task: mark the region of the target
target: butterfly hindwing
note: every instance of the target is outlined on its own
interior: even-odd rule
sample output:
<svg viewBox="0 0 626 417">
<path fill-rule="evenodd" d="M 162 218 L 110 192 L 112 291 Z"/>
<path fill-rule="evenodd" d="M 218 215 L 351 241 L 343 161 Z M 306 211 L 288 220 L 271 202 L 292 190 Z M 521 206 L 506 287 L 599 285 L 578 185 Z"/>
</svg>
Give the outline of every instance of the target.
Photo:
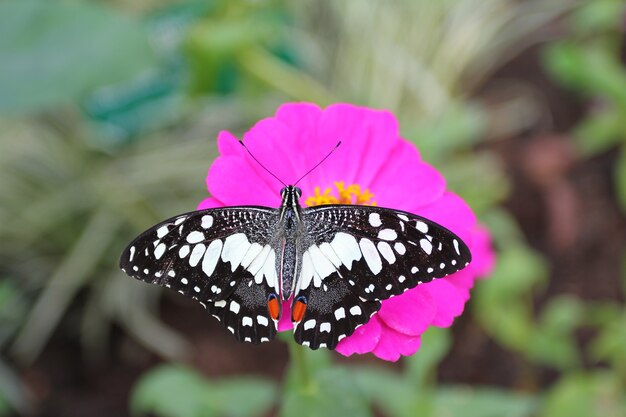
<svg viewBox="0 0 626 417">
<path fill-rule="evenodd" d="M 295 324 L 294 335 L 296 342 L 314 349 L 322 347 L 335 350 L 336 345 L 344 338 L 351 335 L 360 326 L 368 322 L 372 315 L 380 309 L 380 301 L 362 299 L 351 290 L 345 280 L 337 274 L 332 274 L 324 282 L 325 287 L 316 287 L 312 285 L 297 294 L 306 297 L 307 303 L 305 316 L 299 323 Z"/>
<path fill-rule="evenodd" d="M 277 210 L 259 207 L 239 207 L 235 208 L 211 209 L 179 215 L 154 226 L 135 239 L 124 251 L 120 260 L 120 267 L 129 275 L 140 280 L 173 289 L 198 301 L 241 341 L 257 343 L 272 339 L 276 332 L 276 324 L 269 316 L 267 305 L 269 294 L 279 294 L 277 269 L 276 248 L 272 247 L 270 240 L 278 218 Z"/>
<path fill-rule="evenodd" d="M 340 205 L 328 205 L 304 210 L 303 219 L 309 240 L 305 245 L 296 296 L 304 295 L 308 302 L 306 312 L 296 331 L 296 341 L 316 347 L 321 343 L 335 347 L 340 335 L 350 336 L 358 326 L 368 321 L 370 316 L 380 308 L 380 301 L 399 294 L 422 283 L 446 276 L 464 268 L 471 260 L 470 251 L 460 238 L 442 226 L 414 214 L 395 210 L 376 207 Z M 337 329 L 334 339 L 326 334 L 323 342 L 319 342 L 321 320 L 327 320 L 331 329 Z M 308 331 L 304 325 L 307 321 L 318 326 Z"/>
</svg>

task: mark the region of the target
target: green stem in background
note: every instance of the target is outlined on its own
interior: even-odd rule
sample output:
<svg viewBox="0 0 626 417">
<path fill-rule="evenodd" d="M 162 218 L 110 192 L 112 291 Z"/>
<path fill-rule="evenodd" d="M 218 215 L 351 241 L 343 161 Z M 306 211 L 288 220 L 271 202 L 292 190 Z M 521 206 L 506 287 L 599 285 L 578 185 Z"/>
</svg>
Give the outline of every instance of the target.
<svg viewBox="0 0 626 417">
<path fill-rule="evenodd" d="M 281 61 L 268 52 L 260 48 L 250 48 L 239 54 L 238 58 L 239 62 L 246 71 L 274 88 L 288 95 L 296 100 L 310 101 L 320 105 L 326 106 L 338 100 L 327 88 L 312 77 L 292 66 Z"/>
<path fill-rule="evenodd" d="M 288 344 L 290 360 L 292 365 L 291 365 L 293 372 L 301 385 L 303 391 L 307 391 L 313 387 L 313 382 L 311 378 L 309 362 L 304 347 L 296 343 L 293 338 L 289 338 Z"/>
</svg>

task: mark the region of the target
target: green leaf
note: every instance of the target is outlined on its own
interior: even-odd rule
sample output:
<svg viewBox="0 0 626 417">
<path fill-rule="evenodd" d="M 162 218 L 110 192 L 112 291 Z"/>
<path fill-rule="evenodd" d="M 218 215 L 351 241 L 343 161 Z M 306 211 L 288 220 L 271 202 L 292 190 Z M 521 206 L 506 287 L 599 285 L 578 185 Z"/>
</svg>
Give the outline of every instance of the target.
<svg viewBox="0 0 626 417">
<path fill-rule="evenodd" d="M 433 416 L 493 417 L 524 417 L 534 415 L 538 404 L 537 398 L 533 396 L 489 389 L 479 389 L 459 387 L 445 387 L 440 389 L 436 393 L 436 398 Z"/>
<path fill-rule="evenodd" d="M 151 413 L 165 417 L 208 417 L 217 415 L 217 410 L 208 404 L 205 395 L 209 390 L 207 382 L 196 372 L 183 366 L 167 365 L 156 368 L 144 375 L 134 387 L 131 399 L 131 413 L 137 415 Z"/>
<path fill-rule="evenodd" d="M 421 337 L 420 350 L 415 354 L 404 359 L 407 375 L 414 385 L 419 386 L 426 385 L 428 377 L 432 375 L 440 362 L 448 352 L 451 346 L 451 338 L 448 330 L 434 327 L 430 327 Z"/>
<path fill-rule="evenodd" d="M 599 333 L 590 346 L 590 352 L 593 358 L 599 361 L 605 361 L 613 365 L 613 368 L 618 372 L 626 379 L 626 363 L 623 361 L 626 356 L 626 326 L 624 326 L 626 318 L 626 312 L 622 311 L 616 314 L 611 317 L 606 319 L 603 323 Z"/>
<path fill-rule="evenodd" d="M 624 400 L 624 389 L 616 375 L 606 372 L 597 372 L 593 374 L 583 374 L 567 375 L 553 387 L 547 396 L 543 416 L 548 417 L 587 417 L 592 416 L 615 417 L 626 417 L 626 404 Z"/>
<path fill-rule="evenodd" d="M 427 394 L 431 392 L 430 388 L 421 389 L 414 383 L 409 381 L 400 374 L 378 367 L 360 367 L 352 370 L 356 382 L 363 391 L 369 400 L 388 415 L 392 417 L 401 417 L 419 415 L 425 415 L 422 413 L 416 413 L 417 409 L 422 410 L 430 405 L 430 400 Z"/>
<path fill-rule="evenodd" d="M 576 29 L 577 33 L 593 34 L 595 32 L 610 30 L 618 30 L 622 22 L 623 16 L 626 11 L 626 6 L 622 0 L 597 0 L 584 4 L 575 10 L 570 19 Z"/>
<path fill-rule="evenodd" d="M 209 417 L 213 416 L 250 417 L 263 415 L 274 403 L 276 389 L 273 383 L 259 378 L 232 378 L 209 382 L 196 372 L 182 365 L 165 365 L 155 369 L 144 375 L 134 388 L 131 400 L 131 412 L 136 415 L 149 413 L 164 417 Z"/>
<path fill-rule="evenodd" d="M 574 137 L 579 149 L 587 155 L 594 155 L 604 151 L 617 144 L 626 136 L 626 121 L 622 113 L 616 109 L 609 108 L 590 115 L 577 125 L 574 131 Z"/>
<path fill-rule="evenodd" d="M 481 107 L 463 102 L 459 102 L 450 106 L 447 112 L 434 119 L 423 119 L 416 123 L 414 114 L 408 115 L 405 122 L 400 118 L 400 126 L 413 126 L 410 130 L 402 133 L 413 141 L 419 148 L 425 160 L 434 162 L 443 161 L 454 151 L 468 149 L 479 139 L 481 134 L 485 131 L 487 123 L 487 115 Z"/>
<path fill-rule="evenodd" d="M 239 417 L 243 417 L 264 415 L 275 403 L 276 389 L 275 385 L 269 381 L 263 380 L 258 378 L 246 377 L 244 378 L 235 378 L 219 381 L 210 388 L 210 396 L 207 392 L 207 397 L 213 406 L 217 409 L 220 416 Z"/>
<path fill-rule="evenodd" d="M 536 361 L 561 369 L 566 369 L 574 367 L 580 364 L 580 354 L 573 333 L 575 329 L 583 325 L 585 320 L 585 311 L 584 306 L 580 300 L 567 296 L 562 296 L 557 298 L 553 298 L 542 313 L 539 325 L 532 338 L 532 343 L 528 343 L 529 356 Z"/>
<path fill-rule="evenodd" d="M 562 42 L 552 44 L 544 50 L 544 60 L 548 68 L 557 79 L 566 85 L 592 95 L 601 95 L 610 99 L 621 109 L 626 110 L 626 72 L 620 62 L 619 57 L 610 50 L 596 45 L 582 45 L 571 42 Z"/>
<path fill-rule="evenodd" d="M 16 113 L 40 110 L 58 104 L 76 100 L 95 87 L 127 79 L 154 64 L 154 58 L 144 29 L 141 24 L 93 2 L 68 2 L 25 0 L 6 0 L 0 3 L 0 104 L 0 112 Z"/>
<path fill-rule="evenodd" d="M 500 252 L 498 261 L 490 279 L 484 281 L 479 284 L 475 293 L 476 300 L 474 304 L 478 318 L 487 332 L 499 342 L 516 351 L 526 350 L 531 339 L 534 329 L 533 307 L 531 294 L 536 285 L 544 281 L 546 274 L 545 266 L 541 259 L 527 248 L 518 244 L 509 247 Z"/>
<path fill-rule="evenodd" d="M 348 370 L 338 367 L 332 367 L 314 373 L 311 383 L 307 386 L 287 385 L 280 416 L 285 417 L 342 417 L 346 416 L 357 417 L 370 417 L 371 413 L 364 393 L 356 382 L 354 377 Z"/>
</svg>

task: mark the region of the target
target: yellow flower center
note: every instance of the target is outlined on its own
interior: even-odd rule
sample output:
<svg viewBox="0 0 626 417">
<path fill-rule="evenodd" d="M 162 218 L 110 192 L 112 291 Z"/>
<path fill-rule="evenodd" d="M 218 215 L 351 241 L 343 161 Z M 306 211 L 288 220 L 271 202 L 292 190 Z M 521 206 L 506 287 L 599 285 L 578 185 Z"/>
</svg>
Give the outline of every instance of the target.
<svg viewBox="0 0 626 417">
<path fill-rule="evenodd" d="M 314 190 L 315 194 L 309 197 L 305 200 L 305 204 L 310 207 L 314 206 L 330 204 L 350 204 L 375 206 L 378 204 L 373 200 L 374 194 L 368 189 L 362 189 L 360 185 L 356 184 L 352 184 L 346 187 L 343 181 L 333 182 L 337 192 L 332 194 L 333 190 L 331 187 L 325 189 L 323 193 L 321 193 L 321 189 L 318 185 Z"/>
</svg>

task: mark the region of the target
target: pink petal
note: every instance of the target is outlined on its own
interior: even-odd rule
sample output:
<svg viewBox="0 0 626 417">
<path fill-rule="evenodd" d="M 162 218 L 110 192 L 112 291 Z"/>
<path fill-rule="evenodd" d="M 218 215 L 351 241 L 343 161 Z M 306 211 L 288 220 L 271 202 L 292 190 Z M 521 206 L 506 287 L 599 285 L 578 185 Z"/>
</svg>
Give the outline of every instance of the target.
<svg viewBox="0 0 626 417">
<path fill-rule="evenodd" d="M 471 264 L 471 266 L 479 277 L 483 277 L 488 275 L 492 271 L 495 264 L 495 253 L 491 245 L 491 238 L 486 228 L 481 225 L 477 225 L 472 232 L 472 237 L 471 250 L 473 257 Z"/>
<path fill-rule="evenodd" d="M 372 352 L 373 352 L 375 356 L 388 361 L 397 361 L 401 355 L 413 355 L 419 348 L 421 340 L 420 336 L 409 336 L 384 328 L 383 329 L 379 342 Z"/>
<path fill-rule="evenodd" d="M 280 196 L 276 189 L 273 189 L 267 182 L 260 180 L 256 172 L 241 158 L 233 156 L 221 156 L 216 159 L 208 172 L 207 181 L 207 186 L 212 195 L 224 203 L 225 206 L 246 205 L 262 205 L 276 207 L 280 204 Z"/>
<path fill-rule="evenodd" d="M 293 184 L 303 172 L 304 154 L 303 149 L 295 145 L 295 134 L 288 125 L 275 118 L 267 118 L 258 122 L 245 134 L 243 139 L 246 145 L 255 157 L 270 171 L 286 184 Z M 253 161 L 260 169 L 256 171 L 263 177 L 268 179 L 275 189 L 277 194 L 281 187 L 280 183 Z"/>
<path fill-rule="evenodd" d="M 360 354 L 364 354 L 372 351 L 378 343 L 381 337 L 382 327 L 376 315 L 374 315 L 369 322 L 359 328 L 350 336 L 340 341 L 336 348 L 336 351 L 346 356 L 349 356 L 355 353 Z"/>
<path fill-rule="evenodd" d="M 433 318 L 432 325 L 440 327 L 449 327 L 452 323 L 455 317 L 459 316 L 463 311 L 465 303 L 469 297 L 467 297 L 463 294 L 452 284 L 445 279 L 439 279 L 424 285 L 430 293 L 432 298 L 436 300 L 436 313 Z"/>
<path fill-rule="evenodd" d="M 389 328 L 403 334 L 417 336 L 424 332 L 430 324 L 436 312 L 435 300 L 429 291 L 424 289 L 423 286 L 419 286 L 400 295 L 383 301 L 381 309 L 377 314 L 378 318 L 384 322 Z"/>
<path fill-rule="evenodd" d="M 218 150 L 221 156 L 237 156 L 243 158 L 246 156 L 246 152 L 244 148 L 240 145 L 238 138 L 228 131 L 223 130 L 219 132 L 217 139 L 218 146 Z"/>
<path fill-rule="evenodd" d="M 344 181 L 348 184 L 358 183 L 362 185 L 367 185 L 372 181 L 377 172 L 386 164 L 399 136 L 397 122 L 393 114 L 387 111 L 378 111 L 348 104 L 336 104 L 328 107 L 324 110 L 319 122 L 316 148 L 310 150 L 309 162 L 318 161 L 341 140 L 342 144 L 325 166 L 323 170 L 317 171 L 318 185 L 329 186 L 335 181 Z"/>
<path fill-rule="evenodd" d="M 316 138 L 318 122 L 322 114 L 322 110 L 317 105 L 310 103 L 289 103 L 279 106 L 274 117 L 289 127 L 293 135 L 292 141 L 293 143 L 293 148 L 302 150 L 304 146 L 316 146 Z"/>
<path fill-rule="evenodd" d="M 451 275 L 443 279 L 455 286 L 460 293 L 467 299 L 469 299 L 469 291 L 473 288 L 476 278 L 476 274 L 471 265 L 466 268 Z"/>
<path fill-rule="evenodd" d="M 197 210 L 201 210 L 213 208 L 224 207 L 223 203 L 217 199 L 213 197 L 208 197 L 200 202 L 197 208 Z"/>
<path fill-rule="evenodd" d="M 467 244 L 471 243 L 471 232 L 476 222 L 475 216 L 467 204 L 458 196 L 447 191 L 443 196 L 427 206 L 411 211 L 417 214 L 433 221 L 447 228 L 461 238 Z"/>
<path fill-rule="evenodd" d="M 445 190 L 445 180 L 442 175 L 429 165 L 421 161 L 414 145 L 402 139 L 396 145 L 387 162 L 369 185 L 379 206 L 399 209 L 413 212 L 417 209 L 433 202 L 441 197 Z"/>
</svg>

